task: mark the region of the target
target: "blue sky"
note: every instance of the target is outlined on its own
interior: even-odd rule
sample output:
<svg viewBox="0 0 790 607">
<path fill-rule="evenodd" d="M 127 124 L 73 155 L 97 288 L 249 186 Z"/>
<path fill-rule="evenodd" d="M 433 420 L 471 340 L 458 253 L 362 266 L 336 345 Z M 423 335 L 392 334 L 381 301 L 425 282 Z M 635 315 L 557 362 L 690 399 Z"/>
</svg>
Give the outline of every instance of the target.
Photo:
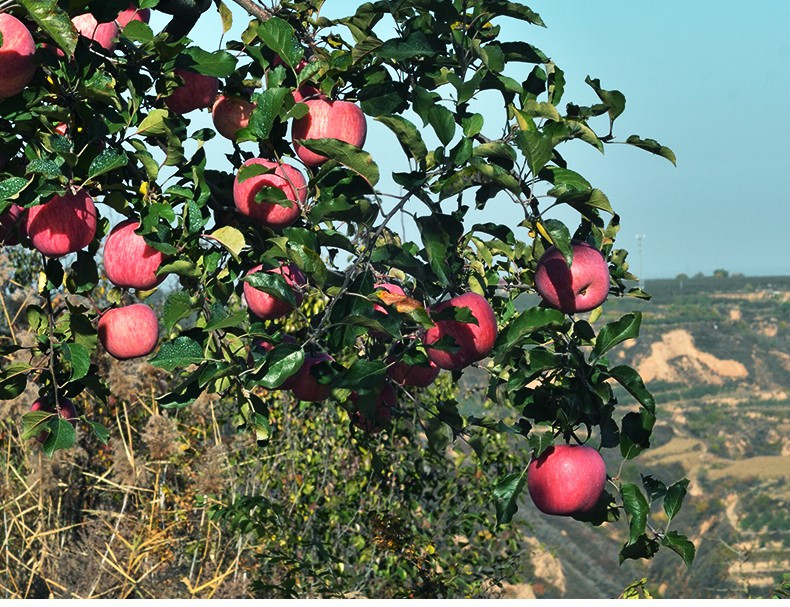
<svg viewBox="0 0 790 607">
<path fill-rule="evenodd" d="M 629 146 L 608 146 L 604 156 L 585 144 L 573 142 L 562 150 L 570 165 L 607 194 L 623 221 L 618 244 L 630 250 L 632 269 L 639 271 L 636 234 L 644 235 L 642 265 L 645 278 L 672 277 L 682 272 L 711 274 L 717 267 L 750 275 L 789 274 L 790 266 L 785 253 L 790 230 L 790 195 L 783 178 L 790 175 L 790 126 L 787 110 L 790 105 L 790 1 L 766 0 L 754 5 L 726 0 L 665 0 L 651 3 L 631 0 L 545 0 L 526 3 L 542 16 L 548 27 L 544 30 L 501 18 L 505 39 L 526 40 L 539 47 L 565 71 L 567 86 L 563 102 L 594 103 L 598 100 L 584 81 L 587 75 L 600 79 L 604 88 L 618 88 L 628 98 L 626 111 L 615 124 L 615 133 L 621 140 L 632 134 L 655 138 L 675 151 L 679 166 Z M 388 164 L 394 144 L 387 130 L 371 127 L 366 147 L 385 171 L 401 170 L 403 166 Z M 220 24 L 215 11 L 208 12 L 193 32 L 193 38 L 208 50 L 217 47 Z M 502 205 L 481 218 L 517 224 L 520 210 Z M 328 17 L 350 12 L 358 3 L 354 0 L 327 0 L 324 12 Z M 242 10 L 227 0 L 237 18 L 230 36 L 236 39 L 247 19 Z M 226 162 L 221 154 L 229 150 L 220 143 L 211 153 L 217 162 Z M 156 14 L 151 25 L 156 29 L 164 25 L 166 17 Z M 194 121 L 197 127 L 209 119 L 205 113 Z"/>
</svg>

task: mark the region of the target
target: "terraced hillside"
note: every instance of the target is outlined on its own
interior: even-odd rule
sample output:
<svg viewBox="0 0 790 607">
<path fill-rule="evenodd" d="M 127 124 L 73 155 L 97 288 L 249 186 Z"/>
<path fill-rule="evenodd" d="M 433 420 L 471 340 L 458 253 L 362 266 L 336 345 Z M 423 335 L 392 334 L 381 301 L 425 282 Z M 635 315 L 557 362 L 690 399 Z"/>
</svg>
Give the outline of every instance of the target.
<svg viewBox="0 0 790 607">
<path fill-rule="evenodd" d="M 661 555 L 650 564 L 627 563 L 620 568 L 616 561 L 618 534 L 542 515 L 525 503 L 520 512 L 535 528 L 536 544 L 529 547 L 534 579 L 530 592 L 545 597 L 591 597 L 616 596 L 629 583 L 644 576 L 654 597 L 766 597 L 790 568 L 790 323 L 790 278 L 709 278 L 657 281 L 645 285 L 654 298 L 649 303 L 630 299 L 609 302 L 599 324 L 634 309 L 644 314 L 641 338 L 613 353 L 616 360 L 637 367 L 655 395 L 661 413 L 652 449 L 637 459 L 640 468 L 672 479 L 685 474 L 691 481 L 690 494 L 677 524 L 691 535 L 698 547 L 697 561 L 689 572 L 671 555 Z M 635 470 L 624 470 L 638 483 Z M 554 547 L 551 554 L 542 545 Z"/>
</svg>

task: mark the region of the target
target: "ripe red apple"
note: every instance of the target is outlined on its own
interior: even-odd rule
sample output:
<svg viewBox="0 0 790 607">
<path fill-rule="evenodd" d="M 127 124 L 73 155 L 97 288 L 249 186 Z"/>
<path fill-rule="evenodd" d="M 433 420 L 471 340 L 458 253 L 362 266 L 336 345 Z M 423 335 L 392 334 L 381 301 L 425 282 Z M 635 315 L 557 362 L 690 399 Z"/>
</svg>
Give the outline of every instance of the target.
<svg viewBox="0 0 790 607">
<path fill-rule="evenodd" d="M 535 275 L 535 284 L 537 292 L 547 304 L 567 314 L 590 311 L 601 305 L 607 299 L 610 282 L 610 275 L 607 263 L 600 251 L 585 243 L 579 242 L 572 245 L 573 257 L 572 266 L 568 266 L 561 252 L 554 246 L 550 247 L 541 257 L 538 262 Z"/>
<path fill-rule="evenodd" d="M 212 117 L 215 128 L 221 135 L 231 140 L 235 140 L 238 131 L 248 126 L 250 117 L 252 112 L 256 105 L 240 97 L 234 96 L 220 95 L 215 102 L 212 109 Z"/>
<path fill-rule="evenodd" d="M 29 84 L 36 70 L 36 66 L 34 63 L 35 43 L 29 30 L 19 19 L 7 13 L 0 13 L 0 34 L 2 34 L 2 44 L 0 44 L 0 99 L 10 97 L 20 93 Z"/>
<path fill-rule="evenodd" d="M 117 16 L 115 20 L 121 30 L 130 22 L 134 20 L 149 23 L 150 19 L 150 9 L 139 9 L 132 4 L 130 4 L 128 8 L 123 11 Z"/>
<path fill-rule="evenodd" d="M 18 244 L 20 236 L 24 234 L 24 209 L 17 204 L 13 204 L 0 215 L 0 245 L 5 245 L 12 246 Z"/>
<path fill-rule="evenodd" d="M 462 322 L 452 319 L 438 321 L 427 331 L 423 340 L 426 346 L 435 343 L 448 334 L 453 338 L 460 349 L 455 352 L 430 348 L 426 348 L 429 358 L 441 369 L 458 370 L 484 358 L 489 354 L 495 343 L 497 335 L 497 321 L 491 306 L 485 298 L 473 292 L 469 292 L 452 298 L 438 305 L 434 311 L 439 312 L 449 307 L 468 308 L 478 324 Z"/>
<path fill-rule="evenodd" d="M 594 507 L 603 493 L 606 481 L 606 467 L 603 459 L 597 450 L 585 445 L 557 445 L 550 447 L 528 465 L 528 488 L 530 496 L 538 509 L 545 514 L 556 515 L 570 515 L 589 511 Z"/>
<path fill-rule="evenodd" d="M 243 288 L 244 297 L 251 312 L 260 318 L 266 320 L 278 318 L 287 314 L 293 309 L 291 304 L 265 292 L 257 289 L 245 281 Z M 293 291 L 297 304 L 301 304 L 303 296 L 299 288 L 306 283 L 306 277 L 295 264 L 288 264 L 267 271 L 271 273 L 281 274 Z M 262 265 L 256 265 L 247 274 L 253 274 L 262 270 Z"/>
<path fill-rule="evenodd" d="M 173 91 L 171 95 L 165 99 L 166 106 L 175 113 L 182 115 L 198 109 L 212 107 L 219 91 L 219 80 L 215 77 L 202 75 L 192 71 L 176 68 L 173 72 L 185 82 Z"/>
<path fill-rule="evenodd" d="M 294 121 L 292 128 L 292 137 L 294 141 L 294 149 L 301 160 L 307 165 L 312 167 L 321 166 L 328 158 L 313 152 L 299 144 L 298 141 L 325 138 L 332 138 L 344 141 L 358 148 L 364 145 L 367 130 L 365 117 L 360 108 L 353 103 L 344 101 L 332 101 L 320 98 L 305 101 L 309 109 L 307 114 L 303 117 Z"/>
<path fill-rule="evenodd" d="M 72 18 L 72 22 L 76 29 L 82 36 L 93 40 L 105 49 L 109 51 L 114 50 L 119 32 L 118 25 L 113 21 L 105 23 L 99 23 L 91 13 L 86 13 Z"/>
<path fill-rule="evenodd" d="M 93 240 L 97 226 L 97 212 L 92 199 L 84 189 L 74 193 L 53 196 L 47 203 L 27 208 L 26 230 L 35 249 L 48 257 L 58 257 L 81 250 Z"/>
<path fill-rule="evenodd" d="M 321 352 L 316 353 L 309 353 L 305 355 L 304 363 L 297 373 L 290 377 L 286 382 L 297 399 L 304 401 L 317 402 L 325 400 L 331 395 L 331 386 L 319 383 L 310 371 L 313 366 L 321 362 L 334 360 L 328 354 Z"/>
<path fill-rule="evenodd" d="M 325 98 L 318 88 L 309 84 L 304 84 L 291 93 L 296 103 L 304 102 L 318 98 Z"/>
<path fill-rule="evenodd" d="M 107 352 L 116 359 L 123 360 L 145 356 L 153 352 L 158 342 L 159 327 L 157 318 L 153 310 L 145 304 L 138 303 L 130 305 L 107 310 L 101 317 L 98 323 L 98 337 Z"/>
<path fill-rule="evenodd" d="M 397 400 L 396 393 L 394 389 L 389 383 L 385 383 L 377 397 L 376 404 L 375 418 L 370 418 L 358 409 L 353 417 L 353 423 L 360 428 L 368 433 L 373 434 L 380 432 L 391 422 L 392 416 L 392 407 L 396 406 Z M 355 406 L 360 398 L 356 392 L 352 392 L 349 399 Z"/>
<path fill-rule="evenodd" d="M 429 361 L 427 365 L 411 365 L 402 361 L 397 361 L 390 365 L 387 370 L 388 376 L 396 383 L 403 386 L 426 387 L 432 384 L 438 376 L 441 370 L 433 361 Z"/>
<path fill-rule="evenodd" d="M 145 290 L 152 289 L 163 281 L 165 276 L 157 276 L 156 273 L 165 258 L 164 254 L 158 251 L 146 243 L 144 237 L 135 232 L 140 226 L 140 222 L 132 219 L 128 219 L 115 226 L 110 233 L 105 243 L 103 261 L 108 280 L 118 287 Z"/>
<path fill-rule="evenodd" d="M 79 415 L 73 403 L 68 399 L 61 397 L 59 400 L 59 409 L 60 417 L 68 421 L 75 427 Z M 55 409 L 55 403 L 46 398 L 38 398 L 32 405 L 30 411 L 42 411 L 54 413 Z M 39 443 L 44 443 L 49 433 L 48 430 L 42 430 L 35 438 Z"/>
<path fill-rule="evenodd" d="M 281 229 L 291 225 L 299 218 L 301 205 L 306 201 L 307 185 L 302 173 L 290 165 L 282 164 L 261 158 L 254 158 L 245 162 L 242 167 L 258 164 L 274 171 L 272 172 L 254 176 L 239 182 L 238 173 L 234 182 L 233 192 L 235 205 L 242 214 L 249 217 L 259 225 L 273 229 Z M 280 189 L 291 203 L 289 207 L 275 203 L 263 202 L 256 202 L 255 197 L 265 186 Z"/>
</svg>

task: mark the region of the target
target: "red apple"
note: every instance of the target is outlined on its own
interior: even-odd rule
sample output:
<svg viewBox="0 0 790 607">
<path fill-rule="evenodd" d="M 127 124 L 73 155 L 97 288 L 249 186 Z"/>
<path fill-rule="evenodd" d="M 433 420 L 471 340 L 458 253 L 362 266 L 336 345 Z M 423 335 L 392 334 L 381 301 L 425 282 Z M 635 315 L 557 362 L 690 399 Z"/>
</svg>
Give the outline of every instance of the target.
<svg viewBox="0 0 790 607">
<path fill-rule="evenodd" d="M 310 371 L 313 366 L 321 362 L 334 360 L 326 353 L 319 352 L 306 354 L 304 362 L 302 366 L 297 373 L 292 376 L 286 381 L 295 397 L 300 400 L 305 401 L 316 402 L 325 400 L 331 395 L 331 386 L 319 383 Z"/>
<path fill-rule="evenodd" d="M 36 66 L 34 62 L 35 43 L 29 30 L 19 19 L 7 13 L 0 13 L 0 34 L 2 34 L 2 44 L 0 44 L 0 99 L 9 97 L 19 94 L 29 84 L 36 70 Z"/>
<path fill-rule="evenodd" d="M 318 88 L 309 84 L 304 84 L 291 93 L 296 103 L 304 102 L 318 98 L 325 98 Z"/>
<path fill-rule="evenodd" d="M 528 465 L 528 488 L 530 496 L 538 509 L 545 514 L 556 515 L 569 515 L 585 512 L 593 509 L 603 493 L 607 477 L 605 463 L 598 451 L 591 447 L 583 445 L 557 445 L 550 447 Z"/>
<path fill-rule="evenodd" d="M 327 138 L 340 139 L 360 149 L 364 144 L 367 130 L 365 117 L 360 108 L 353 103 L 344 101 L 332 101 L 325 99 L 314 99 L 305 101 L 309 109 L 308 114 L 294 122 L 292 128 L 292 137 L 294 141 L 294 149 L 301 160 L 307 165 L 313 167 L 320 166 L 329 158 L 315 153 L 300 145 L 297 141 L 304 140 Z"/>
<path fill-rule="evenodd" d="M 91 13 L 86 13 L 72 18 L 72 23 L 80 34 L 85 37 L 95 41 L 106 50 L 111 51 L 115 48 L 115 44 L 119 33 L 118 25 L 113 21 L 105 23 L 99 23 Z"/>
<path fill-rule="evenodd" d="M 232 140 L 236 140 L 236 135 L 239 130 L 248 126 L 250 117 L 256 105 L 240 97 L 220 95 L 215 102 L 212 109 L 212 116 L 214 125 L 216 129 L 220 134 L 228 139 Z"/>
<path fill-rule="evenodd" d="M 0 216 L 0 245 L 5 245 L 12 246 L 19 243 L 19 237 L 24 234 L 24 209 L 16 204 L 11 204 Z"/>
<path fill-rule="evenodd" d="M 62 418 L 68 421 L 75 427 L 79 415 L 73 403 L 68 399 L 61 397 L 59 400 L 59 413 Z M 38 398 L 32 405 L 30 411 L 42 411 L 54 413 L 55 409 L 55 403 L 46 398 Z M 40 443 L 44 443 L 50 431 L 44 430 L 34 438 Z"/>
<path fill-rule="evenodd" d="M 357 410 L 353 417 L 353 423 L 363 430 L 371 434 L 378 433 L 388 426 L 392 418 L 392 407 L 396 406 L 397 400 L 396 393 L 394 389 L 389 383 L 385 383 L 382 388 L 376 399 L 376 405 L 375 418 L 370 418 L 364 414 L 361 410 Z M 359 397 L 357 393 L 353 392 L 348 399 L 356 406 Z"/>
<path fill-rule="evenodd" d="M 538 293 L 547 304 L 567 314 L 590 311 L 601 305 L 608 296 L 610 277 L 608 265 L 601 252 L 588 244 L 579 242 L 572 245 L 573 259 L 571 266 L 568 266 L 561 252 L 552 245 L 539 259 L 535 274 L 535 286 Z"/>
<path fill-rule="evenodd" d="M 149 23 L 150 19 L 150 9 L 139 9 L 132 4 L 128 8 L 120 13 L 115 20 L 121 30 L 130 22 L 134 20 L 146 23 Z"/>
<path fill-rule="evenodd" d="M 253 220 L 256 224 L 273 229 L 281 229 L 291 225 L 299 218 L 301 205 L 306 201 L 307 185 L 302 173 L 290 165 L 277 163 L 272 161 L 260 158 L 254 158 L 245 162 L 242 167 L 258 164 L 274 171 L 272 172 L 253 176 L 239 182 L 238 173 L 234 182 L 233 192 L 235 205 L 241 213 Z M 257 202 L 254 197 L 265 187 L 277 188 L 282 191 L 291 203 L 288 207 L 276 203 L 262 202 Z"/>
<path fill-rule="evenodd" d="M 411 365 L 402 361 L 397 361 L 390 365 L 387 370 L 389 377 L 396 383 L 403 386 L 426 387 L 432 384 L 438 376 L 441 370 L 433 361 L 429 361 L 427 365 Z"/>
<path fill-rule="evenodd" d="M 68 131 L 68 127 L 67 123 L 63 122 L 60 122 L 55 126 L 54 131 L 57 134 L 65 137 L 67 135 Z"/>
<path fill-rule="evenodd" d="M 152 289 L 164 280 L 165 275 L 157 276 L 156 273 L 165 258 L 164 254 L 158 251 L 146 243 L 144 237 L 135 232 L 140 226 L 140 222 L 132 219 L 128 219 L 115 226 L 110 233 L 105 243 L 103 261 L 108 280 L 118 287 L 145 290 Z"/>
<path fill-rule="evenodd" d="M 453 298 L 438 305 L 434 311 L 439 312 L 449 307 L 468 308 L 478 324 L 462 322 L 452 319 L 438 321 L 425 333 L 424 342 L 426 346 L 435 343 L 445 336 L 450 335 L 460 349 L 455 352 L 426 348 L 429 358 L 441 369 L 458 370 L 484 358 L 489 354 L 495 343 L 497 335 L 497 321 L 491 306 L 485 298 L 473 292 L 469 292 Z"/>
<path fill-rule="evenodd" d="M 265 292 L 257 289 L 245 281 L 243 288 L 244 297 L 251 312 L 261 319 L 268 320 L 278 318 L 287 314 L 293 309 L 291 304 Z M 306 283 L 306 277 L 295 264 L 281 266 L 267 271 L 271 273 L 281 274 L 293 291 L 297 304 L 301 304 L 303 296 L 299 288 Z M 256 265 L 247 274 L 253 274 L 262 270 L 262 265 Z"/>
<path fill-rule="evenodd" d="M 215 77 L 202 75 L 192 71 L 176 68 L 173 72 L 185 82 L 175 89 L 170 96 L 165 99 L 166 106 L 175 113 L 182 115 L 198 109 L 212 107 L 219 91 L 219 80 Z"/>
<path fill-rule="evenodd" d="M 107 352 L 116 359 L 123 360 L 145 356 L 153 352 L 158 342 L 159 329 L 156 315 L 150 307 L 141 303 L 106 310 L 98 322 L 98 337 Z"/>
<path fill-rule="evenodd" d="M 84 189 L 74 193 L 53 196 L 47 203 L 27 208 L 26 230 L 35 249 L 48 257 L 59 257 L 85 248 L 94 238 L 97 226 L 97 212 L 92 199 Z"/>
</svg>

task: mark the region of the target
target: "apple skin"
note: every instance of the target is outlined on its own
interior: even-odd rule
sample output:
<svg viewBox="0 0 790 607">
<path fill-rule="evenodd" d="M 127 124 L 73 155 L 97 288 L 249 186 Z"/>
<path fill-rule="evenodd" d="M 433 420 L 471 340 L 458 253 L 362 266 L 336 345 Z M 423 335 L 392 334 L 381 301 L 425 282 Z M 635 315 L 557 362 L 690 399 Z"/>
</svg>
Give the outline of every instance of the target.
<svg viewBox="0 0 790 607">
<path fill-rule="evenodd" d="M 75 193 L 68 193 L 62 196 L 56 194 L 46 203 L 28 208 L 25 228 L 35 249 L 49 257 L 59 257 L 85 248 L 94 238 L 97 226 L 97 212 L 93 201 L 86 191 L 82 190 Z"/>
<path fill-rule="evenodd" d="M 551 515 L 566 516 L 589 511 L 594 508 L 604 491 L 607 476 L 605 462 L 597 450 L 585 445 L 554 445 L 542 453 L 540 457 L 532 460 L 528 467 L 528 491 L 535 505 L 541 512 Z"/>
<path fill-rule="evenodd" d="M 593 247 L 585 243 L 573 243 L 573 260 L 569 269 L 561 252 L 552 245 L 539 259 L 535 274 L 535 286 L 538 293 L 546 304 L 567 314 L 590 311 L 601 305 L 608 296 L 610 280 L 610 272 L 606 261 L 601 253 Z"/>
<path fill-rule="evenodd" d="M 159 334 L 158 320 L 153 310 L 147 305 L 140 303 L 134 304 L 108 310 L 102 315 L 98 323 L 98 337 L 105 349 L 110 355 L 119 360 L 125 360 L 145 356 L 153 352 L 157 345 Z"/>
<path fill-rule="evenodd" d="M 36 71 L 36 66 L 34 62 L 35 43 L 29 30 L 19 19 L 7 13 L 0 13 L 0 31 L 3 39 L 0 51 L 0 99 L 11 97 L 20 93 L 28 85 Z"/>
<path fill-rule="evenodd" d="M 303 117 L 293 122 L 292 131 L 292 137 L 294 141 L 294 148 L 298 156 L 307 166 L 316 167 L 324 163 L 328 158 L 313 152 L 299 144 L 298 140 L 329 138 L 340 139 L 360 149 L 364 144 L 367 131 L 366 120 L 361 109 L 353 103 L 344 101 L 332 101 L 320 98 L 304 101 L 309 109 L 308 113 Z"/>
<path fill-rule="evenodd" d="M 236 137 L 238 131 L 248 126 L 251 114 L 256 105 L 240 97 L 234 96 L 220 95 L 215 102 L 212 108 L 212 117 L 215 128 L 222 136 L 233 141 Z"/>
<path fill-rule="evenodd" d="M 144 237 L 135 232 L 140 226 L 140 222 L 129 218 L 115 226 L 110 233 L 104 245 L 104 266 L 108 279 L 116 286 L 123 288 L 132 288 L 140 290 L 151 290 L 164 280 L 165 275 L 156 275 L 166 256 L 146 243 Z"/>
<path fill-rule="evenodd" d="M 76 421 L 79 415 L 73 403 L 69 399 L 61 398 L 59 399 L 60 417 L 68 421 L 74 426 L 76 426 Z M 55 404 L 46 398 L 39 398 L 33 402 L 30 411 L 33 412 L 38 411 L 55 412 Z M 35 440 L 40 443 L 44 443 L 49 433 L 48 431 L 44 430 L 35 437 Z"/>
<path fill-rule="evenodd" d="M 312 100 L 318 98 L 325 99 L 325 97 L 318 88 L 309 84 L 304 84 L 297 89 L 293 91 L 292 95 L 294 99 L 295 103 L 306 102 L 308 100 Z"/>
<path fill-rule="evenodd" d="M 121 30 L 130 22 L 134 20 L 143 22 L 147 24 L 150 20 L 150 9 L 138 9 L 132 3 L 128 8 L 123 11 L 116 17 L 115 21 Z"/>
<path fill-rule="evenodd" d="M 378 396 L 376 402 L 376 419 L 370 419 L 361 411 L 356 411 L 352 418 L 355 425 L 364 431 L 370 434 L 375 434 L 381 432 L 384 428 L 388 426 L 392 419 L 392 409 L 397 403 L 397 398 L 395 390 L 389 383 L 385 383 Z M 359 398 L 357 392 L 352 392 L 348 399 L 356 405 Z"/>
<path fill-rule="evenodd" d="M 173 91 L 170 96 L 165 99 L 165 103 L 172 112 L 183 115 L 198 109 L 212 107 L 217 96 L 219 88 L 219 80 L 215 77 L 202 75 L 192 71 L 176 68 L 174 71 L 175 75 L 183 79 L 184 83 Z"/>
<path fill-rule="evenodd" d="M 24 236 L 25 210 L 17 204 L 13 204 L 0 215 L 0 245 L 12 246 L 19 243 L 20 236 Z"/>
<path fill-rule="evenodd" d="M 270 320 L 284 316 L 291 312 L 293 308 L 289 303 L 260 290 L 245 282 L 243 286 L 244 297 L 251 312 L 256 316 L 264 320 Z M 297 305 L 301 304 L 303 296 L 298 288 L 306 284 L 306 277 L 295 264 L 288 264 L 272 269 L 267 272 L 281 274 L 293 289 Z M 262 265 L 258 265 L 249 270 L 248 275 L 262 270 Z"/>
<path fill-rule="evenodd" d="M 114 50 L 119 32 L 119 28 L 115 21 L 104 23 L 99 23 L 91 13 L 86 13 L 72 18 L 72 22 L 76 29 L 82 36 L 95 41 L 106 50 L 110 51 Z"/>
<path fill-rule="evenodd" d="M 305 354 L 304 363 L 297 373 L 290 377 L 286 382 L 294 395 L 298 400 L 313 402 L 317 402 L 325 400 L 331 395 L 331 386 L 324 384 L 320 384 L 310 372 L 310 369 L 315 365 L 321 362 L 334 360 L 331 356 L 322 352 Z"/>
<path fill-rule="evenodd" d="M 491 306 L 485 298 L 473 292 L 468 292 L 440 304 L 434 309 L 437 313 L 450 306 L 464 308 L 468 308 L 479 324 L 460 322 L 452 319 L 439 321 L 426 331 L 423 341 L 429 358 L 441 369 L 458 370 L 486 357 L 493 348 L 497 337 L 497 321 Z M 453 337 L 460 348 L 456 353 L 434 349 L 428 347 L 446 335 Z"/>
<path fill-rule="evenodd" d="M 307 186 L 304 176 L 295 167 L 261 158 L 254 158 L 245 162 L 242 167 L 258 164 L 275 171 L 273 172 L 254 176 L 239 182 L 237 175 L 234 181 L 233 193 L 235 206 L 243 214 L 253 220 L 256 224 L 276 230 L 287 227 L 296 222 L 300 215 L 301 207 L 306 200 Z M 280 189 L 292 203 L 289 207 L 273 203 L 255 202 L 255 195 L 264 187 L 274 187 Z"/>
<path fill-rule="evenodd" d="M 398 385 L 424 388 L 432 384 L 436 379 L 442 370 L 431 360 L 427 366 L 419 365 L 411 365 L 402 361 L 397 361 L 390 365 L 387 370 L 388 376 Z"/>
</svg>

